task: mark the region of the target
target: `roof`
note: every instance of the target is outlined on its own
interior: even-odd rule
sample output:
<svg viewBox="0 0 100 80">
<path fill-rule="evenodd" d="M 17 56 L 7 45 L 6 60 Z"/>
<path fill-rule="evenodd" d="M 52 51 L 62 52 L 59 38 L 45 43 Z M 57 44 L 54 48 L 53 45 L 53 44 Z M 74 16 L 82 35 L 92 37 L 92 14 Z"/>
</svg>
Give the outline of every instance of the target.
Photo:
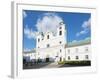
<svg viewBox="0 0 100 80">
<path fill-rule="evenodd" d="M 88 39 L 78 41 L 70 42 L 69 42 L 67 46 L 70 47 L 80 46 L 85 45 L 91 44 L 91 39 L 90 38 L 86 38 Z"/>
</svg>

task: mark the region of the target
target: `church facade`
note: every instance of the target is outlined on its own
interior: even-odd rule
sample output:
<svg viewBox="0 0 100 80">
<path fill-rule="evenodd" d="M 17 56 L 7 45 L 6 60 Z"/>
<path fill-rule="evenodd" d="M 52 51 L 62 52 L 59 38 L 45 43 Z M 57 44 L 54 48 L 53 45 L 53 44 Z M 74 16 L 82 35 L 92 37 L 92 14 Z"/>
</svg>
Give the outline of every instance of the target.
<svg viewBox="0 0 100 80">
<path fill-rule="evenodd" d="M 90 44 L 88 44 L 77 46 L 73 46 L 69 47 L 67 43 L 67 29 L 65 29 L 65 24 L 62 22 L 58 25 L 57 30 L 58 31 L 54 31 L 57 33 L 49 32 L 48 30 L 45 34 L 41 33 L 40 32 L 37 36 L 36 43 L 37 44 L 36 47 L 36 58 L 38 59 L 40 59 L 38 58 L 43 59 L 47 61 L 53 61 L 51 60 L 55 61 L 59 61 L 70 60 L 85 60 L 90 59 L 90 52 L 91 54 L 90 48 Z"/>
<path fill-rule="evenodd" d="M 56 58 L 60 57 L 60 59 L 66 57 L 64 56 L 65 52 L 66 48 L 65 50 L 65 45 L 67 44 L 66 37 L 66 33 L 65 24 L 61 23 L 60 23 L 57 29 L 58 30 L 54 32 L 57 32 L 55 33 L 48 31 L 45 33 L 41 33 L 43 34 L 39 33 L 37 37 L 36 44 L 37 44 L 36 47 L 37 58 L 47 59 L 45 60 L 47 61 L 48 60 L 49 61 L 56 60 Z"/>
<path fill-rule="evenodd" d="M 29 55 L 30 59 L 30 60 L 35 59 L 37 60 L 40 59 L 44 62 L 46 61 L 47 62 L 52 61 L 54 62 L 63 61 L 67 60 L 65 61 L 80 61 L 91 60 L 91 44 L 89 43 L 84 44 L 75 46 L 69 46 L 67 42 L 68 42 L 67 39 L 67 30 L 64 23 L 63 22 L 59 23 L 59 24 L 57 28 L 57 32 L 56 30 L 55 33 L 50 31 L 48 31 L 44 33 L 40 32 L 42 33 L 39 32 L 37 35 L 36 42 L 36 46 L 35 53 L 31 53 L 33 52 L 29 53 L 30 54 L 32 55 Z M 28 54 L 27 52 L 27 57 L 28 55 Z M 26 56 L 26 54 L 23 55 Z"/>
</svg>

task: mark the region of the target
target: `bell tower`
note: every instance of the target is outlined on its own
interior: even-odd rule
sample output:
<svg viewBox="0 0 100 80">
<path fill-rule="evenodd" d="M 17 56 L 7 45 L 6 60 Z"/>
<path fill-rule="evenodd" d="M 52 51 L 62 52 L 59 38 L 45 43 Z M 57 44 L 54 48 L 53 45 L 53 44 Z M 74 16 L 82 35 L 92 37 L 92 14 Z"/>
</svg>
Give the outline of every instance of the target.
<svg viewBox="0 0 100 80">
<path fill-rule="evenodd" d="M 62 38 L 63 44 L 66 44 L 67 40 L 66 42 L 67 38 L 67 30 L 64 23 L 62 21 L 61 23 L 60 21 L 59 26 L 57 29 L 57 36 Z"/>
</svg>

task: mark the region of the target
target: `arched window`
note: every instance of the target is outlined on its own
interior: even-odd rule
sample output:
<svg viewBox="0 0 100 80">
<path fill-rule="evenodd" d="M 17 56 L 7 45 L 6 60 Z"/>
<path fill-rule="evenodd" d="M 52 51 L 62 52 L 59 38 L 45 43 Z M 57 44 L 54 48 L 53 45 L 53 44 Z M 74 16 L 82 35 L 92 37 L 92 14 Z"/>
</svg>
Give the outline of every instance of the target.
<svg viewBox="0 0 100 80">
<path fill-rule="evenodd" d="M 62 29 L 62 27 L 59 27 L 59 29 Z"/>
<path fill-rule="evenodd" d="M 59 43 L 61 44 L 63 42 L 60 41 Z"/>
<path fill-rule="evenodd" d="M 59 35 L 62 35 L 62 31 L 59 31 Z"/>
<path fill-rule="evenodd" d="M 49 39 L 49 35 L 47 35 L 47 39 Z"/>
<path fill-rule="evenodd" d="M 60 54 L 62 52 L 61 48 L 60 50 Z"/>
</svg>

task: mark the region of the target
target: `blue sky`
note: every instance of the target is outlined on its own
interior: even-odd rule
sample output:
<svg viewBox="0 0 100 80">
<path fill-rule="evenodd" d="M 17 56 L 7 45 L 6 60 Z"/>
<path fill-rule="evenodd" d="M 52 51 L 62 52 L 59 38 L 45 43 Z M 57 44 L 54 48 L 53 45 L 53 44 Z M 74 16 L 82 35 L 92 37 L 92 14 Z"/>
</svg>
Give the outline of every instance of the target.
<svg viewBox="0 0 100 80">
<path fill-rule="evenodd" d="M 67 32 L 67 41 L 70 42 L 84 40 L 87 38 L 90 38 L 91 36 L 91 14 L 89 13 L 79 13 L 71 12 L 73 13 L 69 12 L 58 12 L 42 11 L 27 10 L 23 10 L 23 49 L 31 49 L 35 48 L 36 44 L 35 37 L 35 35 L 37 31 L 41 31 L 41 30 L 42 27 L 43 28 L 42 32 L 43 31 L 44 31 L 47 29 L 43 27 L 44 26 L 46 25 L 47 27 L 47 24 L 51 24 L 50 23 L 52 20 L 53 19 L 55 23 L 54 25 L 53 23 L 52 26 L 56 26 L 55 25 L 57 22 L 62 21 L 63 21 L 66 26 Z M 41 28 L 40 29 L 40 25 L 42 25 L 42 26 Z M 49 27 L 51 30 L 53 29 Z M 48 23 L 47 21 L 48 21 L 50 22 Z M 44 19 L 48 19 L 46 20 Z"/>
</svg>

